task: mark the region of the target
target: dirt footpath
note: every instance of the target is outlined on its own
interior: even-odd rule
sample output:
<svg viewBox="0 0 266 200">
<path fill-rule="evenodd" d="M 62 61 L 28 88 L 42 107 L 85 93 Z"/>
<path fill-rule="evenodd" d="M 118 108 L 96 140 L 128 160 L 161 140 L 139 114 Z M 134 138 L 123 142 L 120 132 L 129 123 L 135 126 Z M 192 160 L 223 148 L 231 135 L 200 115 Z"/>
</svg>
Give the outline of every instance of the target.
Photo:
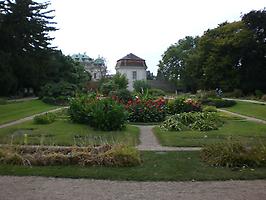
<svg viewBox="0 0 266 200">
<path fill-rule="evenodd" d="M 266 180 L 244 181 L 200 182 L 138 182 L 116 181 L 89 180 L 85 179 L 70 179 L 56 178 L 34 177 L 26 177 L 0 176 L 0 200 L 82 200 L 117 200 L 121 199 L 130 200 L 140 200 L 144 199 L 151 200 L 172 200 L 176 199 L 189 200 L 262 200 L 266 199 Z"/>
</svg>

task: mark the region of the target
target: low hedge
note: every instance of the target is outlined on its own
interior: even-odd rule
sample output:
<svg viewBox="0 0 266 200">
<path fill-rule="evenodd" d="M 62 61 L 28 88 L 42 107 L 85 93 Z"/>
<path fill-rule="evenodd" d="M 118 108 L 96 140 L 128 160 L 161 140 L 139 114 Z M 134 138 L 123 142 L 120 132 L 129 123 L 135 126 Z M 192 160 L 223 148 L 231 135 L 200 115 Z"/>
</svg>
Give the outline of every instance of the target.
<svg viewBox="0 0 266 200">
<path fill-rule="evenodd" d="M 104 145 L 95 147 L 92 146 L 84 148 L 77 147 L 63 148 L 34 147 L 23 147 L 23 146 L 0 148 L 0 163 L 5 164 L 17 165 L 34 166 L 41 166 L 64 165 L 96 166 L 117 166 L 122 167 L 135 166 L 140 164 L 141 162 L 139 151 L 136 148 L 124 145 Z"/>
<path fill-rule="evenodd" d="M 222 108 L 234 106 L 236 103 L 235 101 L 231 100 L 227 100 L 219 98 L 207 98 L 209 99 L 205 99 L 201 101 L 202 103 L 202 104 L 210 106 L 214 106 L 218 108 Z"/>
</svg>

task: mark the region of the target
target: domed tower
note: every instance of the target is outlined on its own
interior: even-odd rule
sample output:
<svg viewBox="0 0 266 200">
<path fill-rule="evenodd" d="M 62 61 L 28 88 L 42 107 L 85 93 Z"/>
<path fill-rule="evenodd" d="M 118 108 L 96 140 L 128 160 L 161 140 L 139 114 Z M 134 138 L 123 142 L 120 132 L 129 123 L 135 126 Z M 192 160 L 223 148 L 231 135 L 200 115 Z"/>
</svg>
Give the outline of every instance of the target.
<svg viewBox="0 0 266 200">
<path fill-rule="evenodd" d="M 118 60 L 115 68 L 117 73 L 119 72 L 120 73 L 126 75 L 127 78 L 129 83 L 128 85 L 128 89 L 131 91 L 133 91 L 133 85 L 134 81 L 139 80 L 146 80 L 146 71 L 147 67 L 144 59 L 140 58 L 137 56 L 131 53 Z"/>
</svg>

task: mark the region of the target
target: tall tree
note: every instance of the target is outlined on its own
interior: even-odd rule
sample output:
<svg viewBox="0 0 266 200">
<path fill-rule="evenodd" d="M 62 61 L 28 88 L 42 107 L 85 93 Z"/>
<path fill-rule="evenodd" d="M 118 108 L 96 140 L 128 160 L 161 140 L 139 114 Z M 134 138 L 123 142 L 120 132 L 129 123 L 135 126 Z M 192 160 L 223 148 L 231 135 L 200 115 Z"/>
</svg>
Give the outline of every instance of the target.
<svg viewBox="0 0 266 200">
<path fill-rule="evenodd" d="M 2 95 L 14 92 L 20 88 L 29 87 L 36 89 L 40 88 L 40 73 L 42 65 L 53 50 L 50 43 L 52 39 L 49 35 L 49 31 L 55 31 L 54 22 L 50 22 L 54 17 L 49 15 L 54 11 L 52 10 L 47 10 L 49 3 L 40 3 L 30 0 L 5 0 L 0 2 L 0 56 L 6 58 L 0 60 L 0 65 L 1 77 L 0 81 L 2 85 L 11 84 L 5 79 L 5 75 L 12 77 L 11 83 L 14 79 L 14 83 L 8 88 L 1 88 Z"/>
<path fill-rule="evenodd" d="M 186 61 L 190 54 L 192 54 L 195 48 L 197 43 L 198 37 L 194 38 L 190 36 L 188 36 L 183 39 L 180 39 L 176 44 L 172 45 L 166 50 L 162 56 L 162 60 L 159 63 L 158 75 L 159 75 L 161 79 L 173 81 L 172 82 L 178 83 L 180 80 L 183 81 L 184 75 L 184 71 L 186 67 Z"/>
</svg>

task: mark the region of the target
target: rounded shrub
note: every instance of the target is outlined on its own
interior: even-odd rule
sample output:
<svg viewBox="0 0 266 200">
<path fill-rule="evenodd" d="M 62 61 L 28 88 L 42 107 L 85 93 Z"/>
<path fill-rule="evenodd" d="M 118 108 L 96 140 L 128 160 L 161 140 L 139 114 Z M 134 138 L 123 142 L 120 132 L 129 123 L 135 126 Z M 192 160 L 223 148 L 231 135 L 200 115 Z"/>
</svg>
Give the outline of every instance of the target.
<svg viewBox="0 0 266 200">
<path fill-rule="evenodd" d="M 53 113 L 46 113 L 42 115 L 35 116 L 33 120 L 35 124 L 48 124 L 53 123 L 56 119 L 56 115 Z"/>
<path fill-rule="evenodd" d="M 127 113 L 124 108 L 125 107 L 114 100 L 107 98 L 106 99 L 98 100 L 92 103 L 91 108 L 91 114 L 90 112 L 91 119 L 89 123 L 91 126 L 97 129 L 107 131 L 118 130 L 124 127 L 125 123 L 127 119 Z"/>
</svg>

